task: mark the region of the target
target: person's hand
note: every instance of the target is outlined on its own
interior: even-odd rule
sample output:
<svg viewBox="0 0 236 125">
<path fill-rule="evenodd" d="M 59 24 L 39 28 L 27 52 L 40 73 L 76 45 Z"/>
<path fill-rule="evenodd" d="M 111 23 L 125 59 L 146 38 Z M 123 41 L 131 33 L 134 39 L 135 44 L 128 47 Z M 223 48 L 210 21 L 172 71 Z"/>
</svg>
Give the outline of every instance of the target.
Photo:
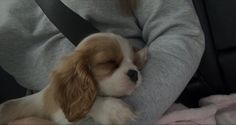
<svg viewBox="0 0 236 125">
<path fill-rule="evenodd" d="M 28 117 L 30 118 L 26 118 L 18 120 L 13 121 L 7 124 L 10 125 L 57 125 L 51 121 L 37 118 L 33 117 Z"/>
</svg>

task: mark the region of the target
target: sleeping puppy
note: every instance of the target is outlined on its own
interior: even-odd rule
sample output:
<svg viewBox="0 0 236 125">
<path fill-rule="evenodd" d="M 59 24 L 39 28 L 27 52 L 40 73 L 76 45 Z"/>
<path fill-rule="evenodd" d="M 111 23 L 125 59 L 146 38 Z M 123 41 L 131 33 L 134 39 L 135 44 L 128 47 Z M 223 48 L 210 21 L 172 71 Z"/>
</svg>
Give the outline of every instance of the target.
<svg viewBox="0 0 236 125">
<path fill-rule="evenodd" d="M 147 47 L 136 52 L 128 43 L 128 41 L 120 36 L 110 33 L 97 33 L 89 36 L 80 42 L 80 43 L 70 55 L 65 57 L 52 73 L 51 77 L 52 79 L 50 84 L 46 88 L 35 94 L 17 99 L 8 101 L 0 105 L 0 124 L 6 124 L 11 121 L 18 119 L 32 116 L 51 120 L 59 124 L 71 124 L 80 122 L 86 118 L 91 117 L 97 122 L 104 125 L 113 124 L 123 124 L 130 120 L 135 120 L 135 114 L 126 103 L 116 97 L 126 96 L 131 94 L 140 84 L 142 80 L 139 70 L 143 67 L 147 59 Z"/>
</svg>

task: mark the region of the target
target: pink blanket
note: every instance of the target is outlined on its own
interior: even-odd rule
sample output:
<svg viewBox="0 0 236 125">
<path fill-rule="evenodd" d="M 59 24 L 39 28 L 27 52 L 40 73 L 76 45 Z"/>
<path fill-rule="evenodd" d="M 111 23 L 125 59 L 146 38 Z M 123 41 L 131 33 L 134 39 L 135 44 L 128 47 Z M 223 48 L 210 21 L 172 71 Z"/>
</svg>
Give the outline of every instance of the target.
<svg viewBox="0 0 236 125">
<path fill-rule="evenodd" d="M 185 106 L 181 104 L 173 104 L 168 110 L 156 123 L 156 125 L 171 124 L 179 124 L 202 125 L 209 124 L 213 125 L 224 124 L 236 124 L 236 94 L 232 94 L 230 95 L 217 95 L 211 96 L 204 98 L 199 101 L 200 108 L 188 108 Z"/>
</svg>

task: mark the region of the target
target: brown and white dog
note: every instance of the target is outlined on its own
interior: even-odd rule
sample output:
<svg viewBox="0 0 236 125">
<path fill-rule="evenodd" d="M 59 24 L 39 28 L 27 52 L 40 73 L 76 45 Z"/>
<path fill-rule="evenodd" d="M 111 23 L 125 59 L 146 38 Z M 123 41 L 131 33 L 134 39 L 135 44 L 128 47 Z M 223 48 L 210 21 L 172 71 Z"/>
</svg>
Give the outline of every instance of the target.
<svg viewBox="0 0 236 125">
<path fill-rule="evenodd" d="M 6 124 L 10 121 L 26 117 L 37 117 L 51 120 L 59 124 L 65 124 L 78 123 L 88 117 L 92 117 L 97 122 L 101 124 L 123 124 L 130 120 L 135 120 L 135 114 L 126 103 L 116 97 L 126 96 L 131 94 L 141 83 L 142 79 L 139 69 L 141 69 L 147 60 L 147 48 L 136 51 L 129 45 L 127 40 L 120 36 L 110 33 L 97 33 L 92 35 L 91 35 L 84 39 L 69 56 L 65 57 L 52 73 L 51 77 L 52 79 L 50 84 L 46 88 L 35 94 L 14 100 L 10 100 L 0 105 L 0 124 Z"/>
</svg>

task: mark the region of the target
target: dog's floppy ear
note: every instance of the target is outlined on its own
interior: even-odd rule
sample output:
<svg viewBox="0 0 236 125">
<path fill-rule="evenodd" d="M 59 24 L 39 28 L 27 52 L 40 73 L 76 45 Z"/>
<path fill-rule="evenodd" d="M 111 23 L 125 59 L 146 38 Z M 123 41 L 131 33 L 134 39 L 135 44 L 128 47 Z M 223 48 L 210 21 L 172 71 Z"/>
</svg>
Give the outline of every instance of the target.
<svg viewBox="0 0 236 125">
<path fill-rule="evenodd" d="M 149 48 L 145 47 L 141 49 L 133 48 L 134 54 L 134 64 L 139 68 L 137 69 L 142 69 L 147 61 L 148 59 L 148 49 Z"/>
<path fill-rule="evenodd" d="M 96 98 L 97 92 L 97 84 L 89 68 L 89 61 L 84 52 L 76 51 L 75 52 L 68 56 L 64 58 L 63 62 L 62 63 L 52 74 L 53 86 L 54 84 L 55 89 L 54 96 L 56 101 L 64 112 L 65 116 L 69 122 L 71 122 L 79 120 L 87 115 L 87 114 L 90 110 Z"/>
</svg>

